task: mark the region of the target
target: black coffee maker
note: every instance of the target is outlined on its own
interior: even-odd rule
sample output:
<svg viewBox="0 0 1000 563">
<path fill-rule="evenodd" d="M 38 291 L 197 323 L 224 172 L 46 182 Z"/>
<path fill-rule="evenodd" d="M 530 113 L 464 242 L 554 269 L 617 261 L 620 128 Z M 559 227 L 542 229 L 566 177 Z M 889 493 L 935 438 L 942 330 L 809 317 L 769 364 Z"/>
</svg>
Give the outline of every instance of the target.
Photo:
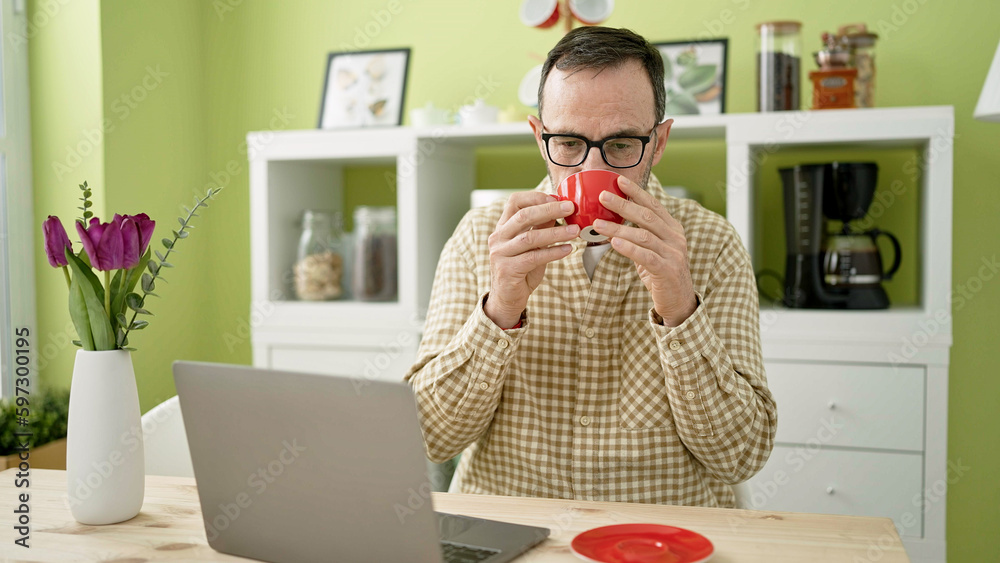
<svg viewBox="0 0 1000 563">
<path fill-rule="evenodd" d="M 872 201 L 877 183 L 878 167 L 874 162 L 834 162 L 823 164 L 807 164 L 778 170 L 783 180 L 787 253 L 783 304 L 793 308 L 838 309 L 883 309 L 889 307 L 889 298 L 880 283 L 891 279 L 899 268 L 901 257 L 900 245 L 893 234 L 875 229 L 864 231 L 855 230 L 850 222 L 864 217 Z M 883 272 L 881 256 L 875 241 L 881 236 L 888 237 L 894 249 L 893 263 L 888 272 Z M 839 232 L 827 233 L 827 220 L 839 220 L 844 224 Z"/>
</svg>

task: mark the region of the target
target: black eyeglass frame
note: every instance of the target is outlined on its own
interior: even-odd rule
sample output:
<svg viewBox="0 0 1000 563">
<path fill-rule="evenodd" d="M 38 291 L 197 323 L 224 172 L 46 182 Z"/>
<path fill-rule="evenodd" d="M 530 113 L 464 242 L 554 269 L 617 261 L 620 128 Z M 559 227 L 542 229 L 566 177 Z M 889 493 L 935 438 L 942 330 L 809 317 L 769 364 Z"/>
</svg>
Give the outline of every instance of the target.
<svg viewBox="0 0 1000 563">
<path fill-rule="evenodd" d="M 575 167 L 585 162 L 592 148 L 598 148 L 605 163 L 613 168 L 620 169 L 632 168 L 639 165 L 644 157 L 646 145 L 650 142 L 655 132 L 655 126 L 648 136 L 616 135 L 612 136 L 596 141 L 592 141 L 583 136 L 571 134 L 559 133 L 542 133 L 541 137 L 546 146 L 546 154 L 550 162 L 558 166 L 565 167 Z M 636 163 L 628 166 L 617 166 L 611 163 L 607 157 L 605 151 L 604 146 L 607 142 L 616 139 L 635 139 L 641 141 L 642 145 L 640 155 Z M 585 143 L 587 146 L 580 161 L 575 164 L 570 165 L 560 164 L 553 159 L 550 148 L 549 141 L 552 137 L 567 137 L 577 139 Z"/>
</svg>

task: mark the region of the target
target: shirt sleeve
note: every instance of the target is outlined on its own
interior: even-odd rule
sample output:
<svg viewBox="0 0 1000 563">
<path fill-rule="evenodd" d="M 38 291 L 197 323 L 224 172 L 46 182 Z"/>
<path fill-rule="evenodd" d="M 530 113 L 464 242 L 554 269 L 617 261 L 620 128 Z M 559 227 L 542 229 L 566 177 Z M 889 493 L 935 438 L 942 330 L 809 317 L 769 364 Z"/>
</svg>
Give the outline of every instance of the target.
<svg viewBox="0 0 1000 563">
<path fill-rule="evenodd" d="M 738 238 L 734 237 L 724 248 L 717 261 L 719 274 L 712 276 L 693 314 L 676 327 L 664 327 L 653 309 L 650 314 L 664 372 L 668 398 L 678 434 L 687 448 L 709 472 L 725 483 L 734 484 L 748 480 L 764 466 L 772 450 L 777 421 L 775 402 L 768 388 L 760 350 L 758 297 L 750 259 Z"/>
<path fill-rule="evenodd" d="M 483 302 L 487 295 L 480 292 L 471 248 L 474 242 L 473 219 L 467 214 L 443 250 L 437 268 L 425 325 L 424 337 L 420 345 L 416 361 L 405 376 L 415 393 L 420 421 L 428 456 L 432 461 L 440 463 L 455 456 L 480 437 L 488 427 L 498 406 L 503 389 L 505 369 L 515 354 L 527 324 L 523 315 L 521 328 L 503 330 L 487 317 L 483 309 Z"/>
</svg>

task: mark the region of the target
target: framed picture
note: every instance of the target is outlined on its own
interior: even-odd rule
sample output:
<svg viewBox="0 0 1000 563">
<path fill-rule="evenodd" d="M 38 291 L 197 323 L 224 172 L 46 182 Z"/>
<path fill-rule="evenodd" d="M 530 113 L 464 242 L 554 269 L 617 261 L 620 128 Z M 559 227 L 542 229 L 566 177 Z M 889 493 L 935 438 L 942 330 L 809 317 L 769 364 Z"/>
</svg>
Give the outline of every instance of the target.
<svg viewBox="0 0 1000 563">
<path fill-rule="evenodd" d="M 328 59 L 318 125 L 319 129 L 389 126 L 401 125 L 410 50 L 409 48 L 373 51 L 330 53 Z"/>
<path fill-rule="evenodd" d="M 663 58 L 666 93 L 666 115 L 709 114 L 720 114 L 725 113 L 726 60 L 728 39 L 721 39 L 655 43 Z"/>
</svg>

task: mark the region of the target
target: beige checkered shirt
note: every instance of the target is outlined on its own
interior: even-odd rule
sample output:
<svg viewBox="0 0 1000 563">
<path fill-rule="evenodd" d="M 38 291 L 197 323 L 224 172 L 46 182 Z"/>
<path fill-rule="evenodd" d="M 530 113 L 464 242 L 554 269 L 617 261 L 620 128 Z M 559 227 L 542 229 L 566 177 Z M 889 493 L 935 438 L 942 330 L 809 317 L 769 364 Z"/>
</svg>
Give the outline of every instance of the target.
<svg viewBox="0 0 1000 563">
<path fill-rule="evenodd" d="M 460 492 L 488 494 L 733 507 L 735 498 L 729 484 L 746 481 L 764 465 L 771 451 L 776 427 L 776 405 L 767 387 L 759 343 L 758 298 L 749 256 L 730 223 L 692 201 L 667 196 L 654 176 L 647 188 L 685 228 L 692 279 L 700 302 L 695 312 L 677 328 L 663 327 L 632 261 L 612 249 L 603 256 L 590 281 L 581 262 L 585 244 L 577 238 L 572 254 L 547 266 L 543 281 L 530 297 L 522 328 L 503 331 L 484 314 L 482 303 L 491 286 L 487 239 L 501 217 L 502 202 L 468 212 L 441 253 L 417 361 L 405 377 L 415 390 L 428 456 L 439 463 L 464 451 L 455 476 Z M 547 178 L 535 189 L 553 193 Z"/>
</svg>

